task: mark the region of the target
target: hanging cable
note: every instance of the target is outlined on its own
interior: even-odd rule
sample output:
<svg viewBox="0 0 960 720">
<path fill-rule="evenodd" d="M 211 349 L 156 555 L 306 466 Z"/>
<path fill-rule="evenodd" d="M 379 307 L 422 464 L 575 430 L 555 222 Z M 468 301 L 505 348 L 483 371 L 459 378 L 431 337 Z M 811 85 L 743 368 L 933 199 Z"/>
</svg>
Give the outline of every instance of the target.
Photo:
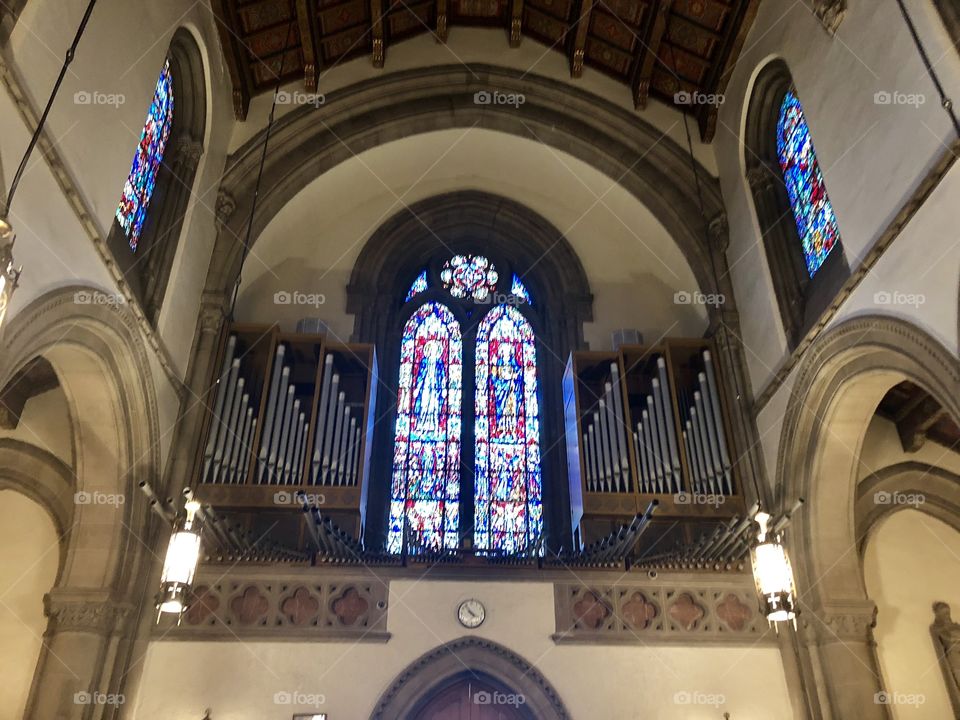
<svg viewBox="0 0 960 720">
<path fill-rule="evenodd" d="M 7 218 L 15 195 L 30 158 L 38 142 L 54 102 L 70 65 L 74 59 L 77 48 L 93 10 L 96 0 L 90 0 L 72 43 L 65 54 L 65 58 L 58 76 L 33 135 L 12 181 L 0 218 Z"/>
<path fill-rule="evenodd" d="M 269 144 L 274 124 L 277 100 L 283 80 L 286 56 L 291 43 L 291 36 L 295 27 L 296 17 L 294 16 L 291 20 L 287 30 L 274 92 L 258 169 L 250 212 L 248 217 L 239 268 L 228 313 L 228 320 L 233 321 L 233 314 L 241 283 L 243 266 L 250 251 L 250 244 L 253 226 Z"/>
<path fill-rule="evenodd" d="M 922 42 L 912 18 L 909 13 L 903 0 L 897 0 L 901 13 L 907 25 L 915 45 L 921 57 L 927 72 L 939 95 L 942 106 L 950 117 L 956 134 L 960 139 L 960 122 L 954 110 L 952 101 L 947 95 Z"/>
</svg>

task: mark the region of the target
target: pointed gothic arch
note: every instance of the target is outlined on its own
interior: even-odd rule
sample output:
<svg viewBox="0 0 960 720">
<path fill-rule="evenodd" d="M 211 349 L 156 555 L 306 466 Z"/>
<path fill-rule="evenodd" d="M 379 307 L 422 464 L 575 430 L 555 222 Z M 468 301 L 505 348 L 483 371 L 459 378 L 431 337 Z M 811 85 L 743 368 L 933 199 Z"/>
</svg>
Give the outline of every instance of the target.
<svg viewBox="0 0 960 720">
<path fill-rule="evenodd" d="M 207 122 L 207 91 L 202 51 L 192 32 L 182 26 L 175 33 L 170 43 L 167 58 L 172 85 L 173 105 L 172 123 L 136 252 L 131 252 L 126 232 L 115 217 L 107 239 L 107 245 L 151 323 L 156 326 L 163 303 L 170 274 L 178 248 L 200 161 L 203 156 Z"/>
<path fill-rule="evenodd" d="M 568 720 L 570 716 L 558 692 L 542 673 L 524 658 L 494 641 L 475 637 L 461 637 L 429 651 L 409 665 L 380 697 L 369 720 L 414 720 L 417 712 L 437 693 L 459 681 L 475 678 L 507 694 L 520 695 L 525 700 L 521 706 L 526 714 L 521 716 L 533 720 Z"/>
<path fill-rule="evenodd" d="M 783 157 L 778 142 L 782 109 L 787 98 L 796 96 L 793 79 L 787 64 L 783 60 L 775 59 L 766 64 L 756 77 L 748 104 L 744 140 L 744 167 L 763 241 L 765 254 L 784 331 L 789 347 L 794 349 L 827 308 L 851 273 L 840 240 L 812 272 L 808 266 L 804 242 L 798 233 L 795 200 L 791 199 L 782 164 Z"/>
</svg>

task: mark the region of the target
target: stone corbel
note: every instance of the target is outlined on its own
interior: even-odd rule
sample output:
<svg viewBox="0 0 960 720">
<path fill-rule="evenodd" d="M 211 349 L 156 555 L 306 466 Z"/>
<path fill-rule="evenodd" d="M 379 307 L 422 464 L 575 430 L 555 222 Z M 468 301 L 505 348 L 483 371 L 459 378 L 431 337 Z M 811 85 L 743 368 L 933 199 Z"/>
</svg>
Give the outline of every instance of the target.
<svg viewBox="0 0 960 720">
<path fill-rule="evenodd" d="M 814 14 L 821 23 L 826 31 L 832 36 L 836 33 L 845 16 L 847 9 L 847 0 L 815 0 L 813 7 Z"/>
<path fill-rule="evenodd" d="M 226 227 L 235 211 L 237 206 L 235 198 L 225 190 L 221 189 L 218 191 L 215 208 L 217 228 L 218 232 L 222 232 L 223 228 Z"/>
</svg>

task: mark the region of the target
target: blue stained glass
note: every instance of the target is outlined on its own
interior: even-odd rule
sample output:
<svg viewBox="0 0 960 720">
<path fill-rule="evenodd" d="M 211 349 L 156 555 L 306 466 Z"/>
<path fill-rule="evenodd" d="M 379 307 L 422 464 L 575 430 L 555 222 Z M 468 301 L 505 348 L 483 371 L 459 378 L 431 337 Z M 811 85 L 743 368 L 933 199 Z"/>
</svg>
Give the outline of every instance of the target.
<svg viewBox="0 0 960 720">
<path fill-rule="evenodd" d="M 417 277 L 413 283 L 405 299 L 405 302 L 409 302 L 412 298 L 428 289 L 427 271 L 423 270 Z"/>
<path fill-rule="evenodd" d="M 458 547 L 459 492 L 462 384 L 462 340 L 460 326 L 448 307 L 431 301 L 418 308 L 405 325 L 401 348 L 390 514 L 387 548 L 389 552 L 398 553 L 402 550 L 406 526 L 416 545 L 435 550 Z"/>
<path fill-rule="evenodd" d="M 834 247 L 841 244 L 839 228 L 826 188 L 800 101 L 794 91 L 788 91 L 781 106 L 777 129 L 777 147 L 779 162 L 796 223 L 809 276 L 813 277 Z"/>
<path fill-rule="evenodd" d="M 475 447 L 475 518 L 474 541 L 477 549 L 507 552 L 520 551 L 536 541 L 542 532 L 542 492 L 535 338 L 529 323 L 515 307 L 500 305 L 487 314 L 479 327 L 476 346 Z"/>
<path fill-rule="evenodd" d="M 532 299 L 526 287 L 518 275 L 514 274 L 512 279 L 511 290 L 511 294 L 521 300 L 525 303 L 532 306 Z"/>
<path fill-rule="evenodd" d="M 168 60 L 159 77 L 155 92 L 132 164 L 130 173 L 125 183 L 116 216 L 127 237 L 130 248 L 135 252 L 142 232 L 144 223 L 173 123 L 174 101 L 172 79 Z"/>
</svg>

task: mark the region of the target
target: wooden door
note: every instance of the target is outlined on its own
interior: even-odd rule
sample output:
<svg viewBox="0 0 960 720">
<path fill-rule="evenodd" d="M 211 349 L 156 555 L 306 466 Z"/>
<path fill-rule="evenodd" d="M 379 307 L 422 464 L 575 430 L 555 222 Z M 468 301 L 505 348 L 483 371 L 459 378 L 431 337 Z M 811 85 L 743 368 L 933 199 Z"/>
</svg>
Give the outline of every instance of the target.
<svg viewBox="0 0 960 720">
<path fill-rule="evenodd" d="M 464 680 L 441 690 L 420 710 L 413 715 L 411 720 L 528 720 L 529 715 L 522 711 L 521 697 L 503 692 L 486 684 L 475 680 Z"/>
</svg>

